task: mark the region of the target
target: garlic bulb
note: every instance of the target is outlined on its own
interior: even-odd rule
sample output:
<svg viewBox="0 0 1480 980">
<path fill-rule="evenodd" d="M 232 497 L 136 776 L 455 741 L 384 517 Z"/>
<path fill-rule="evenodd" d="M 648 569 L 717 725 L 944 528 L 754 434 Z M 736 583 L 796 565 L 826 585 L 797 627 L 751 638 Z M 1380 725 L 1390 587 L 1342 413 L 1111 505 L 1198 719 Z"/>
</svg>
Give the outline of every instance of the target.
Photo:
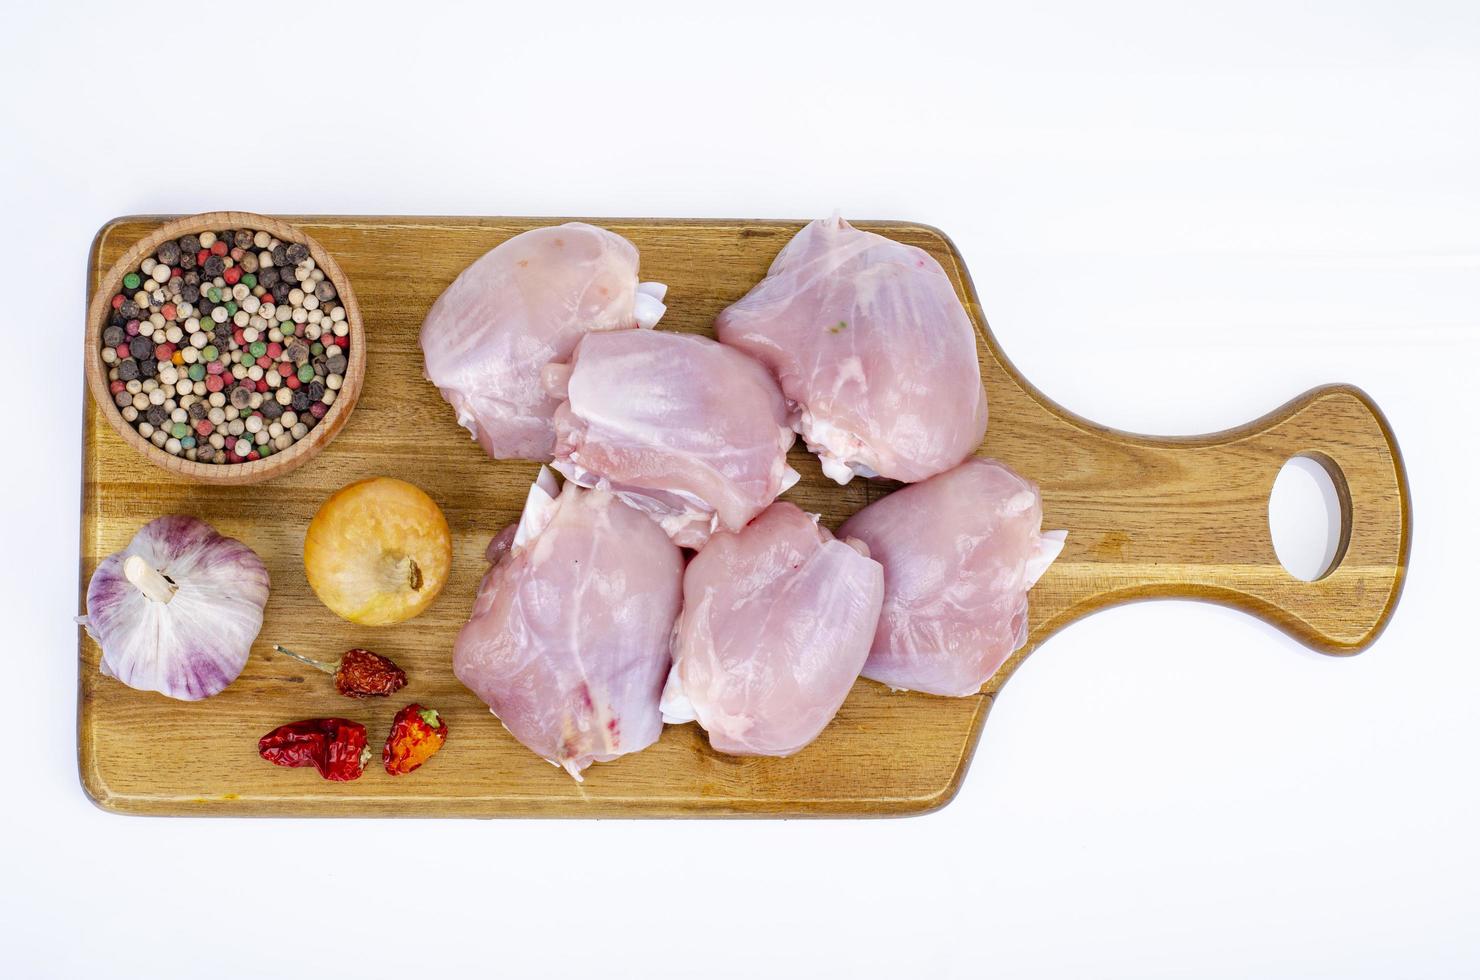
<svg viewBox="0 0 1480 980">
<path fill-rule="evenodd" d="M 123 551 L 104 558 L 91 578 L 87 595 L 87 615 L 78 620 L 102 648 L 101 671 L 134 689 L 155 691 L 179 700 L 197 700 L 219 693 L 242 672 L 260 627 L 269 590 L 269 575 L 262 561 L 249 547 L 234 539 L 224 537 L 203 521 L 185 514 L 158 518 L 142 528 Z"/>
</svg>

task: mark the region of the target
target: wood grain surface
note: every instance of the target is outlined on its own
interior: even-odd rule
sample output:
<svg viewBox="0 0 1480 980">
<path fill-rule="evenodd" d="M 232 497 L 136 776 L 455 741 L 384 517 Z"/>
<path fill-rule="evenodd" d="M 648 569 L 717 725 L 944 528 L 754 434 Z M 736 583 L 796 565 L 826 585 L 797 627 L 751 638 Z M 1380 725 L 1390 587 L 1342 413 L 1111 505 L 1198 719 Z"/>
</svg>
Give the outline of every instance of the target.
<svg viewBox="0 0 1480 980">
<path fill-rule="evenodd" d="M 960 254 L 937 229 L 909 223 L 857 222 L 859 226 L 926 249 L 941 262 L 977 324 L 991 419 L 982 452 L 1003 460 L 1042 486 L 1046 528 L 1068 529 L 1066 549 L 1030 595 L 1030 639 L 978 696 L 958 700 L 891 691 L 863 679 L 818 741 L 789 759 L 735 758 L 712 752 L 695 726 L 669 727 L 653 748 L 588 770 L 581 785 L 519 745 L 450 672 L 451 643 L 473 604 L 488 538 L 517 517 L 537 464 L 492 461 L 473 443 L 423 374 L 416 333 L 431 303 L 467 264 L 513 234 L 564 219 L 289 217 L 333 255 L 353 282 L 365 323 L 369 359 L 359 406 L 335 441 L 302 468 L 267 483 L 243 487 L 202 485 L 152 466 L 112 431 L 94 404 L 86 408 L 79 593 L 102 557 L 122 548 L 148 519 L 174 512 L 192 513 L 253 547 L 267 562 L 273 584 L 264 627 L 243 675 L 220 696 L 192 704 L 132 690 L 100 674 L 98 647 L 79 630 L 79 762 L 83 788 L 105 810 L 148 814 L 624 817 L 751 815 L 895 815 L 929 811 L 948 803 L 960 785 L 995 694 L 1020 662 L 1057 629 L 1097 609 L 1129 600 L 1170 596 L 1220 602 L 1257 615 L 1324 653 L 1354 653 L 1372 642 L 1386 623 L 1402 588 L 1409 546 L 1409 503 L 1402 461 L 1385 418 L 1361 391 L 1344 385 L 1315 389 L 1249 425 L 1203 438 L 1152 438 L 1103 429 L 1052 404 L 1019 375 L 991 337 Z M 448 587 L 425 615 L 398 627 L 362 628 L 337 619 L 309 592 L 302 566 L 303 531 L 320 502 L 346 482 L 376 475 L 398 476 L 420 485 L 442 505 L 454 534 L 454 565 Z M 752 287 L 801 222 L 601 219 L 640 248 L 642 278 L 670 284 L 662 328 L 710 334 L 713 316 Z M 452 730 L 445 750 L 414 775 L 392 778 L 376 767 L 355 783 L 326 783 L 311 770 L 280 769 L 257 758 L 257 737 L 283 722 L 335 713 L 367 724 L 376 743 L 398 708 L 412 700 L 441 709 Z M 1331 571 L 1313 583 L 1290 577 L 1274 555 L 1267 520 L 1268 495 L 1281 465 L 1296 454 L 1312 456 L 1332 472 L 1345 503 L 1344 542 Z M 395 658 L 411 676 L 404 695 L 368 704 L 339 698 L 327 677 L 270 652 L 273 642 L 325 659 L 355 645 Z M 860 478 L 841 488 L 823 478 L 815 459 L 798 446 L 789 460 L 804 476 L 786 497 L 835 526 L 892 486 Z M 125 218 L 108 223 L 97 235 L 88 269 L 90 291 L 113 262 L 164 218 Z"/>
</svg>

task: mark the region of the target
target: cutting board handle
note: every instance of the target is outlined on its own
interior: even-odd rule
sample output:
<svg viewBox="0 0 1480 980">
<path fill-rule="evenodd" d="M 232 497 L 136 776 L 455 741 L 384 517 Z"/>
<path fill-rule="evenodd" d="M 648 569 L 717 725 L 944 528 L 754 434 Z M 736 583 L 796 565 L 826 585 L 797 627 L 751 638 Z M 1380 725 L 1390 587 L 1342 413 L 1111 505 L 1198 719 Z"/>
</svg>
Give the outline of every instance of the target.
<svg viewBox="0 0 1480 980">
<path fill-rule="evenodd" d="M 1410 505 L 1405 470 L 1397 444 L 1382 412 L 1362 390 L 1345 384 L 1312 389 L 1261 419 L 1237 428 L 1201 438 L 1151 438 L 1096 427 L 1101 438 L 1085 445 L 1083 462 L 1093 468 L 1074 482 L 1084 487 L 1117 487 L 1111 498 L 1098 501 L 1068 485 L 1061 496 L 1046 486 L 1045 526 L 1070 528 L 1057 586 L 1047 576 L 1048 631 L 1102 606 L 1135 599 L 1163 597 L 1202 599 L 1236 607 L 1276 626 L 1316 650 L 1333 654 L 1357 653 L 1373 642 L 1391 618 L 1405 578 L 1411 533 Z M 1289 574 L 1276 558 L 1268 524 L 1268 497 L 1279 470 L 1294 456 L 1312 457 L 1330 474 L 1342 506 L 1342 531 L 1335 558 L 1326 574 L 1308 583 Z"/>
</svg>

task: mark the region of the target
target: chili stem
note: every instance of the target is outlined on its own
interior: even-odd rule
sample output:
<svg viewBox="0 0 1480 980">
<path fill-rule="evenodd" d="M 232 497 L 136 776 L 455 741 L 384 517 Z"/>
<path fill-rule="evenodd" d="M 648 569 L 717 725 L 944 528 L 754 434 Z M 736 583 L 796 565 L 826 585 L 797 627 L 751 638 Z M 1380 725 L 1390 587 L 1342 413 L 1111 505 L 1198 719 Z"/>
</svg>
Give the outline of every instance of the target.
<svg viewBox="0 0 1480 980">
<path fill-rule="evenodd" d="M 148 598 L 154 601 L 167 604 L 173 599 L 178 587 L 140 555 L 131 555 L 124 561 L 123 572 L 126 579 Z"/>
<path fill-rule="evenodd" d="M 338 671 L 337 665 L 330 664 L 301 655 L 285 648 L 280 645 L 274 644 L 273 649 L 279 653 L 285 655 L 330 674 L 334 674 Z"/>
</svg>

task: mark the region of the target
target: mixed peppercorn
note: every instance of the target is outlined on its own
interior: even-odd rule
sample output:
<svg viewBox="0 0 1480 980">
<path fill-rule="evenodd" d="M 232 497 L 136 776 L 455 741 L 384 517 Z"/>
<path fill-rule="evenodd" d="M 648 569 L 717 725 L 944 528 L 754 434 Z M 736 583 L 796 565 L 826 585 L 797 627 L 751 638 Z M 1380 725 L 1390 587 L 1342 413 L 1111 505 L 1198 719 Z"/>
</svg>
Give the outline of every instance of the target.
<svg viewBox="0 0 1480 980">
<path fill-rule="evenodd" d="M 140 435 L 167 452 L 193 461 L 222 464 L 256 460 L 284 450 L 306 436 L 326 416 L 346 378 L 349 354 L 349 323 L 336 289 L 302 243 L 284 243 L 266 232 L 241 229 L 188 235 L 166 242 L 123 278 L 123 290 L 113 297 L 100 348 L 115 406 Z"/>
</svg>

